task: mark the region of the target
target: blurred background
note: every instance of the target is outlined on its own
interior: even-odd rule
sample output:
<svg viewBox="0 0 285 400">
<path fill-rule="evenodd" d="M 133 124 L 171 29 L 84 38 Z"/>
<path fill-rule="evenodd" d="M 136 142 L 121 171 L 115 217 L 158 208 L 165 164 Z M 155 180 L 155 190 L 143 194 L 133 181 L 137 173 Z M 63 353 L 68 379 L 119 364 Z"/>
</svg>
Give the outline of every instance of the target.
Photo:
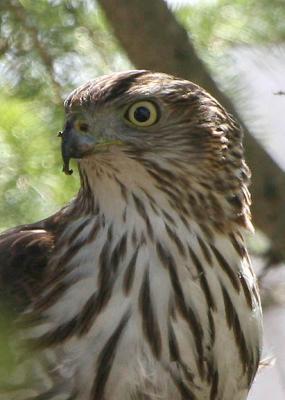
<svg viewBox="0 0 285 400">
<path fill-rule="evenodd" d="M 61 171 L 60 143 L 56 135 L 63 125 L 63 98 L 79 84 L 100 75 L 131 68 L 146 68 L 174 74 L 192 80 L 204 87 L 234 114 L 244 126 L 247 160 L 252 170 L 253 215 L 257 233 L 248 240 L 255 267 L 259 275 L 265 316 L 265 357 L 275 357 L 275 365 L 264 368 L 258 376 L 250 396 L 250 400 L 285 399 L 285 270 L 282 266 L 285 258 L 285 35 L 285 0 L 147 0 L 14 0 L 0 0 L 0 230 L 47 217 L 68 201 L 77 191 L 79 179 L 75 174 L 68 178 Z"/>
</svg>

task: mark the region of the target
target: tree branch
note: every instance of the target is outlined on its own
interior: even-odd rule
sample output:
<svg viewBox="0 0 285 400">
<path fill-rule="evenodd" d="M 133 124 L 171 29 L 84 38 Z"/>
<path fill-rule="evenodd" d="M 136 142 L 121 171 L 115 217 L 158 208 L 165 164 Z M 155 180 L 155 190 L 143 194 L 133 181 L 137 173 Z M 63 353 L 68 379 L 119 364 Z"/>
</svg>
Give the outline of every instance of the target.
<svg viewBox="0 0 285 400">
<path fill-rule="evenodd" d="M 185 28 L 179 24 L 163 0 L 97 0 L 103 9 L 113 29 L 115 35 L 128 55 L 130 60 L 137 68 L 141 68 L 165 72 L 183 77 L 201 85 L 223 104 L 227 110 L 241 120 L 229 98 L 222 92 L 199 57 L 193 45 Z M 285 260 L 285 175 L 283 171 L 250 133 L 242 122 L 245 132 L 245 141 L 246 157 L 253 174 L 251 190 L 253 199 L 253 210 L 254 224 L 260 229 L 271 239 L 275 257 Z"/>
</svg>

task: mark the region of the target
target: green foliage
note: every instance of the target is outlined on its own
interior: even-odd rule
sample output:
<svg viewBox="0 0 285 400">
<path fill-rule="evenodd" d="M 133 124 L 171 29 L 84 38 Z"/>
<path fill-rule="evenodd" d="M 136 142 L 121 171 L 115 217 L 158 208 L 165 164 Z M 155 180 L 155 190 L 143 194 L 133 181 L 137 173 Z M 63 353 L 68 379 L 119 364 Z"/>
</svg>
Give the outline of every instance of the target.
<svg viewBox="0 0 285 400">
<path fill-rule="evenodd" d="M 75 179 L 64 176 L 61 172 L 61 164 L 59 148 L 60 142 L 55 133 L 61 125 L 59 118 L 54 119 L 55 115 L 53 110 L 45 109 L 35 100 L 34 101 L 19 99 L 6 95 L 0 96 L 0 146 L 1 150 L 0 169 L 0 183 L 2 194 L 1 199 L 0 228 L 4 228 L 15 223 L 26 223 L 48 215 L 62 204 L 70 199 L 76 190 L 77 184 Z"/>
<path fill-rule="evenodd" d="M 285 14 L 284 0 L 221 0 L 205 0 L 203 1 L 197 1 L 194 5 L 181 7 L 177 12 L 177 17 L 189 30 L 196 45 L 205 56 L 215 58 L 224 53 L 227 48 L 234 45 L 243 44 L 249 45 L 264 44 L 283 41 L 285 40 L 285 26 L 284 22 Z"/>
<path fill-rule="evenodd" d="M 12 85 L 18 95 L 31 97 L 46 98 L 50 101 L 59 103 L 62 95 L 68 92 L 77 85 L 88 79 L 115 69 L 121 69 L 124 63 L 124 59 L 117 50 L 116 45 L 105 25 L 101 12 L 93 2 L 85 0 L 68 1 L 64 0 L 1 0 L 0 5 L 1 22 L 0 29 L 1 37 L 0 52 L 2 48 L 3 60 L 2 67 L 7 78 L 4 83 Z"/>
</svg>

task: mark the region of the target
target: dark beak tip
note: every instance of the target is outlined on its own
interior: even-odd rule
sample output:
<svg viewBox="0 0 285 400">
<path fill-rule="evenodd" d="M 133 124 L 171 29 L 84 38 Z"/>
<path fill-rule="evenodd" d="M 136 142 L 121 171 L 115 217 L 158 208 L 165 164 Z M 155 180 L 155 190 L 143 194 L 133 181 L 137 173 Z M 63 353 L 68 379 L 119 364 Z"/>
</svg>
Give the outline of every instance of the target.
<svg viewBox="0 0 285 400">
<path fill-rule="evenodd" d="M 69 163 L 65 163 L 63 166 L 63 167 L 62 171 L 67 175 L 71 175 L 73 174 L 73 170 L 71 169 L 69 169 Z"/>
<path fill-rule="evenodd" d="M 69 176 L 73 174 L 73 170 L 71 169 L 69 170 L 64 170 L 64 173 Z"/>
</svg>

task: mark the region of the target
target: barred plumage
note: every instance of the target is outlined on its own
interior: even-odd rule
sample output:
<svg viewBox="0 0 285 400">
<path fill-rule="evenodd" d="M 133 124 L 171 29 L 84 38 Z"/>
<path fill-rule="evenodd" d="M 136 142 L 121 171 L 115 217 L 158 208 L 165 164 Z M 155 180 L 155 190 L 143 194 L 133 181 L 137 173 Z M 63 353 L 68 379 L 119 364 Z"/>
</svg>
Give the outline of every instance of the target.
<svg viewBox="0 0 285 400">
<path fill-rule="evenodd" d="M 245 246 L 244 233 L 251 228 L 249 208 L 250 198 L 247 187 L 250 174 L 243 159 L 242 132 L 232 118 L 206 91 L 191 83 L 168 75 L 143 71 L 128 71 L 96 79 L 74 91 L 65 102 L 67 121 L 62 135 L 62 152 L 65 172 L 69 174 L 69 158 L 78 158 L 81 186 L 77 197 L 70 204 L 53 216 L 36 224 L 16 228 L 0 236 L 2 282 L 7 304 L 17 308 L 17 329 L 11 343 L 18 357 L 14 371 L 0 388 L 6 399 L 105 400 L 218 400 L 245 400 L 259 364 L 261 345 L 261 310 L 256 281 Z M 138 106 L 134 114 L 130 115 L 130 109 L 138 101 Z"/>
</svg>

